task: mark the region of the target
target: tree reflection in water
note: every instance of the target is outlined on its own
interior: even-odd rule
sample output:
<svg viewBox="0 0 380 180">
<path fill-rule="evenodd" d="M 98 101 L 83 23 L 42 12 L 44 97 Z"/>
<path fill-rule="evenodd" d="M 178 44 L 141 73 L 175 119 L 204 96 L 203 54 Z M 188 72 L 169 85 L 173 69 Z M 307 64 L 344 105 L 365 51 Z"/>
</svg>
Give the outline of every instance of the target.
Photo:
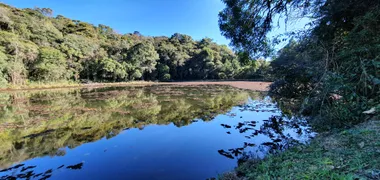
<svg viewBox="0 0 380 180">
<path fill-rule="evenodd" d="M 177 127 L 188 125 L 198 120 L 209 121 L 219 114 L 225 113 L 234 106 L 244 103 L 250 94 L 246 91 L 237 89 L 227 86 L 199 86 L 195 87 L 169 86 L 163 86 L 135 87 L 120 87 L 85 89 L 68 89 L 37 91 L 24 91 L 0 93 L 0 169 L 9 167 L 13 164 L 37 157 L 52 156 L 64 156 L 65 152 L 60 148 L 67 147 L 71 149 L 82 144 L 99 140 L 104 137 L 109 139 L 128 129 L 135 128 L 143 129 L 145 125 L 156 124 L 164 125 L 173 123 Z M 71 169 L 77 169 L 74 165 Z"/>
<path fill-rule="evenodd" d="M 169 86 L 129 87 L 121 87 L 86 89 L 73 89 L 25 92 L 0 93 L 0 170 L 0 179 L 13 179 L 17 178 L 36 179 L 46 179 L 53 176 L 58 177 L 63 177 L 67 174 L 57 172 L 65 171 L 82 170 L 76 171 L 76 175 L 84 175 L 86 170 L 91 170 L 91 162 L 86 167 L 84 162 L 70 165 L 62 165 L 57 161 L 53 168 L 49 160 L 42 160 L 38 163 L 30 165 L 25 161 L 39 157 L 58 157 L 62 159 L 77 162 L 82 159 L 70 159 L 67 154 L 75 148 L 90 142 L 94 142 L 105 139 L 110 141 L 124 131 L 130 132 L 138 129 L 142 130 L 149 125 L 170 125 L 176 127 L 181 127 L 196 124 L 175 132 L 187 138 L 192 136 L 197 138 L 189 138 L 189 147 L 184 145 L 180 136 L 172 139 L 172 143 L 162 141 L 159 152 L 179 150 L 176 157 L 191 162 L 195 159 L 199 162 L 203 161 L 202 157 L 216 156 L 217 161 L 234 165 L 236 159 L 241 162 L 248 158 L 281 151 L 294 144 L 306 140 L 309 134 L 308 128 L 304 122 L 279 116 L 281 113 L 276 104 L 270 102 L 269 98 L 264 98 L 265 93 L 254 92 L 236 89 L 228 86 L 199 86 L 195 87 Z M 207 140 L 218 141 L 223 138 L 234 136 L 239 135 L 233 144 L 242 143 L 237 147 L 219 149 L 220 145 L 227 147 L 231 145 L 220 143 L 209 145 Z M 121 162 L 108 165 L 105 170 L 110 171 L 128 163 Z M 158 161 L 168 167 L 173 166 L 174 160 L 170 161 L 164 158 L 167 162 Z M 152 149 L 149 145 L 141 146 L 135 151 L 139 156 L 139 150 Z M 269 119 L 263 120 L 259 119 L 255 120 L 245 118 L 252 118 L 260 114 Z M 184 151 L 188 148 L 198 147 L 198 145 L 206 147 L 197 149 L 190 153 Z M 95 157 L 90 157 L 87 159 L 96 158 L 105 161 L 108 156 L 102 155 Z M 123 174 L 141 175 L 141 172 L 134 173 L 130 171 Z M 204 133 L 204 127 L 211 128 L 210 132 Z M 104 154 L 109 149 L 96 149 Z M 124 155 L 133 160 L 132 156 Z M 154 154 L 148 158 L 155 158 Z M 25 164 L 14 165 L 21 162 Z"/>
<path fill-rule="evenodd" d="M 243 135 L 248 140 L 242 146 L 237 148 L 223 149 L 218 150 L 218 153 L 230 159 L 237 159 L 239 164 L 251 158 L 262 158 L 269 153 L 274 154 L 285 150 L 291 146 L 301 143 L 306 143 L 308 139 L 312 138 L 314 134 L 303 118 L 289 118 L 282 115 L 272 115 L 269 119 L 260 121 L 261 125 L 257 128 L 256 127 L 259 121 L 248 121 L 240 122 L 233 126 L 225 124 L 221 124 L 222 127 L 230 129 L 230 128 Z M 241 111 L 270 112 L 280 112 L 275 103 L 272 103 L 268 101 L 254 101 L 250 103 L 239 106 Z M 256 141 L 260 142 L 258 144 L 252 143 Z M 226 133 L 231 134 L 231 129 Z"/>
</svg>

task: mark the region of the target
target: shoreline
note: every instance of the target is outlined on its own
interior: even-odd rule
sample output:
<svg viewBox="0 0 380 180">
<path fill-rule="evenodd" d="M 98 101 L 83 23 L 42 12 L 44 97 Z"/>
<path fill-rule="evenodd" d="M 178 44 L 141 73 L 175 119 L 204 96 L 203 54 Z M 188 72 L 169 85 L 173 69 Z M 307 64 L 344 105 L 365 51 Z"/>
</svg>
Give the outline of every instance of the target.
<svg viewBox="0 0 380 180">
<path fill-rule="evenodd" d="M 60 83 L 54 84 L 55 83 L 50 84 L 30 85 L 4 88 L 0 88 L 0 92 L 28 91 L 41 90 L 57 89 L 78 88 L 99 88 L 104 87 L 127 86 L 138 86 L 161 85 L 171 85 L 188 86 L 211 85 L 228 85 L 237 88 L 256 91 L 269 91 L 269 86 L 272 82 L 250 81 L 191 81 L 169 82 L 163 82 L 141 81 L 133 81 L 131 82 L 105 83 L 101 83 L 81 84 L 82 83 L 74 84 L 76 83 L 58 84 Z"/>
<path fill-rule="evenodd" d="M 4 92 L 23 91 L 29 91 L 40 90 L 59 89 L 78 88 L 92 88 L 105 87 L 120 86 L 145 85 L 149 85 L 154 83 L 155 82 L 143 81 L 135 81 L 137 82 L 133 82 L 113 83 L 93 83 L 89 84 L 77 83 L 69 83 L 62 85 L 60 83 L 54 84 L 47 84 L 33 85 L 29 86 L 29 85 L 13 87 L 4 88 L 0 88 L 0 92 Z"/>
<path fill-rule="evenodd" d="M 318 135 L 308 144 L 295 146 L 280 153 L 270 155 L 263 159 L 251 159 L 241 164 L 234 170 L 220 175 L 219 179 L 224 180 L 268 179 L 331 179 L 333 176 L 333 179 L 380 179 L 380 149 L 380 140 L 377 138 L 380 134 L 380 120 L 369 120 L 348 129 L 341 129 L 337 131 L 323 133 Z"/>
</svg>

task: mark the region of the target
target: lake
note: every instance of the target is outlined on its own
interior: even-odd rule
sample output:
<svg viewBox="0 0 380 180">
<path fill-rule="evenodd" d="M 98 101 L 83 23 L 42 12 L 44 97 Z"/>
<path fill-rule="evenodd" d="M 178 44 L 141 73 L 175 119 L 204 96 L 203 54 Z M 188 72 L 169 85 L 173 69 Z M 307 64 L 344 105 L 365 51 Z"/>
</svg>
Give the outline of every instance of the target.
<svg viewBox="0 0 380 180">
<path fill-rule="evenodd" d="M 232 170 L 241 162 L 248 158 L 263 158 L 266 154 L 279 152 L 295 144 L 306 142 L 314 135 L 304 120 L 283 116 L 277 105 L 265 93 L 239 89 L 223 85 L 184 86 L 172 85 L 151 85 L 142 86 L 70 89 L 55 89 L 49 90 L 0 92 L 0 179 L 7 179 L 163 179 L 167 180 L 206 179 L 216 177 L 220 174 Z"/>
</svg>

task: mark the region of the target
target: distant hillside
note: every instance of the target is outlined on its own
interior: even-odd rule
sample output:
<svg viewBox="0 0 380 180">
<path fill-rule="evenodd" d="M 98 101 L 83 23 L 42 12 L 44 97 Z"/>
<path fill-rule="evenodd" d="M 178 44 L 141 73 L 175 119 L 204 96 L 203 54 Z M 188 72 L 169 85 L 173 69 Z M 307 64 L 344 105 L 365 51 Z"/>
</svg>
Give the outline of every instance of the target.
<svg viewBox="0 0 380 180">
<path fill-rule="evenodd" d="M 170 37 L 154 37 L 144 36 L 137 32 L 125 34 L 116 33 L 112 28 L 105 25 L 94 26 L 88 23 L 70 19 L 60 15 L 53 17 L 53 10 L 47 8 L 19 9 L 0 3 L 0 87 L 8 84 L 24 84 L 28 81 L 51 82 L 67 80 L 76 81 L 85 81 L 107 82 L 138 80 L 185 80 L 218 79 L 248 78 L 254 76 L 258 67 L 269 65 L 264 61 L 249 63 L 245 68 L 241 65 L 238 56 L 225 45 L 218 45 L 207 38 L 197 41 L 193 40 L 190 36 L 176 33 Z"/>
</svg>

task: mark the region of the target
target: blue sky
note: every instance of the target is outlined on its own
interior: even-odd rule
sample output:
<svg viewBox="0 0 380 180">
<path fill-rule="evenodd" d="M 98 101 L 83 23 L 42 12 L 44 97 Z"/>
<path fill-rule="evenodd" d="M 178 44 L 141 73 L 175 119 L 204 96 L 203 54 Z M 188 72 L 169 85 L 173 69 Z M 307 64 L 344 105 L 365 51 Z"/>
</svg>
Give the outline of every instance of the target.
<svg viewBox="0 0 380 180">
<path fill-rule="evenodd" d="M 112 27 L 117 32 L 123 34 L 138 31 L 144 35 L 151 36 L 170 36 L 176 33 L 180 33 L 190 35 L 196 40 L 206 37 L 212 38 L 216 43 L 228 45 L 230 41 L 221 35 L 218 24 L 218 14 L 226 6 L 219 0 L 0 0 L 2 2 L 20 8 L 48 7 L 54 10 L 54 15 L 61 15 L 73 19 L 91 23 L 95 25 L 102 24 Z M 302 29 L 309 21 L 305 19 L 301 19 L 288 24 L 287 31 Z M 268 36 L 271 37 L 285 32 L 285 24 L 283 18 L 280 22 L 280 27 L 274 29 Z M 286 45 L 286 42 L 276 46 L 277 50 Z"/>
<path fill-rule="evenodd" d="M 15 7 L 20 8 L 47 7 L 53 9 L 55 15 L 62 15 L 69 18 L 91 23 L 95 25 L 102 24 L 112 27 L 116 32 L 124 34 L 138 31 L 144 35 L 153 36 L 159 36 L 161 35 L 170 36 L 175 33 L 187 34 L 198 40 L 205 37 L 212 38 L 216 43 L 228 45 L 229 41 L 221 35 L 218 24 L 218 13 L 224 8 L 224 4 L 219 0 L 0 0 L 2 2 Z"/>
</svg>

